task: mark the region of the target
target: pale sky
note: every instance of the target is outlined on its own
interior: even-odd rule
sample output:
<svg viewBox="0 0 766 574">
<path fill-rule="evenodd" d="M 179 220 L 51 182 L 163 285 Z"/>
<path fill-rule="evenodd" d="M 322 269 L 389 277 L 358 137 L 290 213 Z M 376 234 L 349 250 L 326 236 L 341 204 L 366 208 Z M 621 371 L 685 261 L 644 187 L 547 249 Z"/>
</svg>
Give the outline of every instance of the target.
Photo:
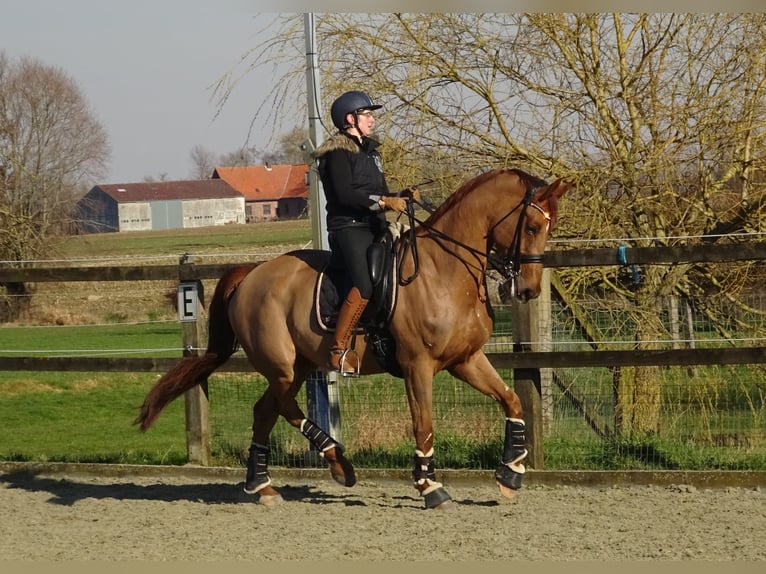
<svg viewBox="0 0 766 574">
<path fill-rule="evenodd" d="M 227 71 L 238 64 L 243 54 L 258 43 L 257 33 L 275 14 L 257 15 L 258 2 L 250 0 L 132 0 L 121 2 L 102 0 L 4 0 L 0 17 L 0 50 L 13 60 L 25 55 L 60 68 L 77 82 L 92 110 L 108 133 L 112 157 L 106 178 L 92 184 L 140 182 L 147 176 L 158 178 L 164 173 L 169 180 L 189 178 L 192 171 L 190 152 L 195 145 L 201 145 L 218 154 L 231 152 L 247 145 L 265 148 L 270 135 L 268 126 L 256 125 L 256 131 L 248 142 L 248 133 L 258 100 L 264 96 L 269 82 L 252 75 L 239 83 L 218 117 L 214 117 L 218 108 L 211 86 Z"/>
<path fill-rule="evenodd" d="M 146 177 L 186 180 L 192 173 L 191 149 L 199 144 L 219 155 L 235 151 L 244 145 L 267 148 L 271 137 L 277 138 L 296 124 L 281 124 L 279 133 L 263 119 L 256 122 L 248 141 L 250 125 L 258 105 L 266 96 L 273 79 L 252 73 L 239 83 L 216 119 L 218 109 L 211 86 L 231 68 L 236 67 L 247 50 L 255 47 L 263 38 L 256 36 L 277 12 L 327 11 L 335 2 L 319 1 L 306 6 L 287 0 L 159 0 L 3 0 L 0 15 L 0 50 L 13 60 L 26 55 L 60 68 L 76 81 L 95 114 L 108 133 L 112 157 L 105 179 L 92 184 L 140 182 Z M 465 0 L 442 0 L 436 3 L 444 10 L 465 4 Z M 500 3 L 508 9 L 529 9 L 529 1 Z M 356 10 L 372 4 L 384 12 L 390 3 L 360 3 Z M 340 11 L 347 11 L 352 2 L 341 2 Z M 478 4 L 498 2 L 479 0 Z"/>
</svg>

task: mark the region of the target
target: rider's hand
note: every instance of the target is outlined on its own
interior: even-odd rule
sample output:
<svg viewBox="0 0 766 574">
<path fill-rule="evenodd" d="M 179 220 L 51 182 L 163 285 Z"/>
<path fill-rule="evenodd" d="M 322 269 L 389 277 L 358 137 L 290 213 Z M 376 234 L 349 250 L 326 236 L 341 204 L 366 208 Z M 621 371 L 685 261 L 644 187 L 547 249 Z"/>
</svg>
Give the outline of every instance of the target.
<svg viewBox="0 0 766 574">
<path fill-rule="evenodd" d="M 401 213 L 405 211 L 407 207 L 407 199 L 402 197 L 392 196 L 382 196 L 381 201 L 386 209 L 390 209 L 398 213 Z"/>
<path fill-rule="evenodd" d="M 412 187 L 401 190 L 396 196 L 407 198 L 412 200 L 416 202 L 420 202 L 421 198 L 420 192 L 416 187 Z"/>
</svg>

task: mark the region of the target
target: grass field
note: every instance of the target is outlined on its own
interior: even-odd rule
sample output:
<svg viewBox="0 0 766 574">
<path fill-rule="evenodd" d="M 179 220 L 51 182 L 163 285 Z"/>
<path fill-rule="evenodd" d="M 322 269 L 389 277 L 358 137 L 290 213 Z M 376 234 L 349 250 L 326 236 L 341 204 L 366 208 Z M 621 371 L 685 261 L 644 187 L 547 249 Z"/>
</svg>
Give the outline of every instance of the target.
<svg viewBox="0 0 766 574">
<path fill-rule="evenodd" d="M 132 422 L 145 395 L 158 376 L 153 373 L 29 372 L 0 372 L 0 418 L 3 422 L 0 437 L 0 460 L 131 463 L 136 464 L 182 464 L 186 462 L 186 445 L 183 400 L 171 404 L 151 433 L 140 433 Z M 181 334 L 178 322 L 130 325 L 68 326 L 51 328 L 6 326 L 0 328 L 0 348 L 3 356 L 78 356 L 131 356 L 178 357 L 181 353 Z M 149 353 L 147 349 L 169 349 Z"/>
<path fill-rule="evenodd" d="M 177 256 L 185 253 L 205 255 L 217 258 L 228 258 L 234 261 L 240 260 L 246 255 L 267 253 L 274 254 L 311 245 L 312 237 L 311 225 L 309 219 L 299 219 L 246 225 L 236 225 L 143 232 L 130 232 L 83 235 L 69 237 L 61 243 L 57 253 L 57 257 L 73 259 L 127 258 L 156 256 L 160 257 Z"/>
</svg>

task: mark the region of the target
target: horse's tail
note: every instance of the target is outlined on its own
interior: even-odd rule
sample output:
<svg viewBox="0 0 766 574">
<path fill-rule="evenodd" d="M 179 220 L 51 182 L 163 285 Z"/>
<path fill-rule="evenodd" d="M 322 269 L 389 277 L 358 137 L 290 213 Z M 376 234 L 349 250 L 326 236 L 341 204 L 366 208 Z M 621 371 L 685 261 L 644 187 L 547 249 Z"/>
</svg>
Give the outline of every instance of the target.
<svg viewBox="0 0 766 574">
<path fill-rule="evenodd" d="M 140 410 L 140 414 L 134 421 L 143 432 L 150 427 L 169 403 L 190 389 L 206 380 L 209 375 L 226 362 L 237 349 L 237 339 L 228 317 L 227 308 L 232 295 L 245 277 L 257 264 L 247 264 L 232 268 L 225 273 L 217 283 L 209 308 L 208 331 L 208 345 L 204 356 L 186 356 L 158 380 L 146 396 Z"/>
</svg>

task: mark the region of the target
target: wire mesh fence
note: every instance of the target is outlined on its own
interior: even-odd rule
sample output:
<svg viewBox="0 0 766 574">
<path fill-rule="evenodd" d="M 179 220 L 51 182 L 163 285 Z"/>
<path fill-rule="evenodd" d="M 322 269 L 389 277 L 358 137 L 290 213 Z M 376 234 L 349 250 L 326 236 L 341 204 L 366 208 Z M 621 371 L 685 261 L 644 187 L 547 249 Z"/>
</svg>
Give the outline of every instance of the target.
<svg viewBox="0 0 766 574">
<path fill-rule="evenodd" d="M 544 423 L 544 468 L 550 470 L 676 469 L 681 470 L 761 470 L 766 468 L 766 379 L 763 365 L 652 366 L 648 377 L 635 374 L 635 367 L 618 369 L 602 367 L 547 369 L 541 364 Z M 357 467 L 409 467 L 414 451 L 410 418 L 403 382 L 387 374 L 340 381 L 340 440 Z M 445 372 L 435 377 L 433 405 L 436 460 L 440 468 L 485 469 L 496 467 L 502 448 L 504 417 L 499 405 Z M 210 378 L 211 426 L 213 457 L 223 462 L 244 462 L 250 445 L 251 406 L 267 387 L 262 377 L 226 374 Z M 745 342 L 760 345 L 764 331 L 763 304 L 759 297 L 750 302 L 749 310 L 732 317 L 730 336 L 720 338 L 703 312 L 692 302 L 682 302 L 683 319 L 679 328 L 676 301 L 660 305 L 668 336 L 653 343 L 661 349 L 685 345 L 717 347 Z M 635 345 L 634 326 L 613 302 L 593 300 L 583 304 L 606 345 Z M 272 464 L 287 466 L 314 466 L 321 464 L 300 433 L 280 419 L 271 435 Z M 590 347 L 564 303 L 552 302 L 550 350 Z M 508 310 L 498 307 L 495 333 L 488 345 L 492 352 L 511 352 L 511 326 Z M 631 423 L 647 389 L 656 394 L 651 431 L 636 432 Z M 512 387 L 513 372 L 501 369 L 500 375 Z M 298 396 L 299 404 L 307 405 L 305 388 Z"/>
</svg>

